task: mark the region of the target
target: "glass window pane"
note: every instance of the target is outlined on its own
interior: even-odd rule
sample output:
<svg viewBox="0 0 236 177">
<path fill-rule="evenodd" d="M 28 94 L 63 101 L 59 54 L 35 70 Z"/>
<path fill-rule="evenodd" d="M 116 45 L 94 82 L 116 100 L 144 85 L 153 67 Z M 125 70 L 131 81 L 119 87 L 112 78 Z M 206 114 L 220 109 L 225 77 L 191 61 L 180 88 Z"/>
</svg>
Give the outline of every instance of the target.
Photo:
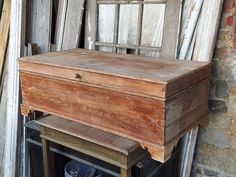
<svg viewBox="0 0 236 177">
<path fill-rule="evenodd" d="M 145 4 L 144 6 L 143 17 L 142 34 L 141 41 L 141 45 L 146 46 L 161 47 L 162 42 L 163 30 L 164 21 L 165 5 L 163 4 Z"/>
<path fill-rule="evenodd" d="M 137 40 L 137 36 L 138 20 L 138 13 L 139 5 L 127 5 L 129 4 L 123 5 L 121 3 L 120 8 L 119 26 L 118 37 L 118 43 L 121 44 L 130 44 L 135 45 Z"/>
<path fill-rule="evenodd" d="M 114 35 L 114 30 L 115 12 L 115 6 L 113 3 L 112 5 L 108 4 L 101 4 L 98 9 L 99 11 L 98 19 L 97 36 L 97 40 L 101 42 L 106 42 L 113 43 Z"/>
</svg>

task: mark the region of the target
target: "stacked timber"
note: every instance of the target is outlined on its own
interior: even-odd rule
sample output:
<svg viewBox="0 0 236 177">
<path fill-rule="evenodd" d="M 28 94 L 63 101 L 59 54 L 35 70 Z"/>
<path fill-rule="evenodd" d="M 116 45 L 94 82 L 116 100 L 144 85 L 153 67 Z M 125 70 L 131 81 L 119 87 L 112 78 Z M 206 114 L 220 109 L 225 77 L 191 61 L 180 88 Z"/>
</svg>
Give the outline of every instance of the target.
<svg viewBox="0 0 236 177">
<path fill-rule="evenodd" d="M 52 114 L 82 123 L 137 141 L 151 153 L 153 159 L 164 162 L 170 158 L 172 150 L 182 135 L 201 122 L 207 120 L 208 108 L 208 95 L 209 81 L 211 74 L 211 63 L 188 61 L 181 61 L 172 59 L 162 58 L 157 59 L 153 58 L 129 55 L 112 54 L 81 49 L 74 49 L 66 51 L 57 52 L 22 58 L 20 60 L 20 73 L 23 101 L 21 109 L 23 115 L 28 115 L 29 111 L 38 110 Z"/>
</svg>

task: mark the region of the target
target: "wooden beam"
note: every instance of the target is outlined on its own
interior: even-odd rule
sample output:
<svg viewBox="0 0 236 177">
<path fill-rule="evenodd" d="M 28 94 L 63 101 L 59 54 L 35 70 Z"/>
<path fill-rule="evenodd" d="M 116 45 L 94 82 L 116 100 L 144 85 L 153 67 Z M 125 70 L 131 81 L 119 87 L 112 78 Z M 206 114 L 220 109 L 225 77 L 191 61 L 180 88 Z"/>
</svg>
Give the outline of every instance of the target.
<svg viewBox="0 0 236 177">
<path fill-rule="evenodd" d="M 56 45 L 56 50 L 59 51 L 62 49 L 63 36 L 64 32 L 66 18 L 67 8 L 68 0 L 59 0 L 58 11 L 57 15 L 56 26 L 55 33 L 54 42 Z"/>
<path fill-rule="evenodd" d="M 37 43 L 39 47 L 38 49 L 39 53 L 44 53 L 50 51 L 51 35 L 51 29 L 52 11 L 52 0 L 36 0 L 37 2 L 37 19 L 36 34 L 33 34 L 37 36 L 37 41 L 34 41 L 34 43 Z"/>
<path fill-rule="evenodd" d="M 18 62 L 17 58 L 20 57 L 23 52 L 22 44 L 24 41 L 24 31 L 23 31 L 25 23 L 24 15 L 25 9 L 25 0 L 12 0 L 10 1 L 4 1 L 6 2 L 11 3 L 10 27 L 9 50 L 9 58 L 7 68 L 8 73 L 7 82 L 7 93 L 6 97 L 7 101 L 6 106 L 6 128 L 5 126 L 6 132 L 6 136 L 4 157 L 3 162 L 4 166 L 3 173 L 4 173 L 3 177 L 10 177 L 21 176 L 17 173 L 19 172 L 18 168 L 18 160 L 17 151 L 20 147 L 17 143 L 18 138 L 21 132 L 18 132 L 19 122 L 19 81 L 18 66 Z"/>
<path fill-rule="evenodd" d="M 4 172 L 4 160 L 5 150 L 6 132 L 6 121 L 7 97 L 7 74 L 8 74 L 6 70 L 6 68 L 3 73 L 1 85 L 0 91 L 1 89 L 0 100 L 0 176 L 2 177 Z M 6 61 L 8 60 L 8 58 L 10 57 L 6 56 Z M 6 62 L 5 63 L 5 69 L 6 67 L 7 62 Z"/>
<path fill-rule="evenodd" d="M 96 33 L 97 29 L 97 6 L 95 1 L 93 0 L 87 0 L 86 3 L 86 9 L 85 26 L 85 40 L 84 38 L 85 43 L 85 47 L 86 49 L 95 50 Z"/>
<path fill-rule="evenodd" d="M 198 27 L 198 29 L 196 41 L 195 48 L 193 56 L 193 60 L 196 61 L 203 61 L 208 62 L 212 61 L 213 54 L 217 37 L 217 35 L 220 19 L 222 9 L 224 0 L 220 0 L 210 1 L 205 0 L 203 6 Z"/>
<path fill-rule="evenodd" d="M 27 2 L 28 6 L 27 11 L 28 11 L 27 22 L 27 43 L 37 43 L 38 47 L 38 53 L 45 53 L 49 51 L 50 51 L 51 35 L 52 12 L 53 7 L 52 6 L 52 0 L 31 0 Z"/>
<path fill-rule="evenodd" d="M 194 153 L 195 151 L 196 142 L 199 128 L 198 129 L 198 126 L 188 132 L 183 138 L 183 142 L 182 146 L 185 147 L 181 149 L 181 153 L 182 157 L 181 162 L 181 177 L 189 177 L 191 173 L 192 164 L 193 160 Z"/>
<path fill-rule="evenodd" d="M 2 79 L 3 68 L 5 59 L 6 50 L 8 41 L 8 37 L 10 20 L 11 1 L 4 1 L 3 9 L 1 17 L 2 17 L 0 23 L 0 55 L 0 83 Z"/>
<path fill-rule="evenodd" d="M 182 0 L 167 0 L 165 9 L 165 15 L 163 36 L 162 47 L 162 55 L 160 56 L 165 57 L 176 58 L 178 42 L 179 34 L 179 32 L 181 13 Z"/>
<path fill-rule="evenodd" d="M 185 15 L 182 21 L 182 26 L 181 33 L 179 41 L 180 46 L 180 50 L 178 55 L 178 59 L 185 60 L 187 59 L 187 56 L 191 46 L 191 43 L 195 43 L 194 36 L 195 33 L 196 35 L 196 27 L 198 23 L 199 20 L 199 16 L 201 12 L 201 9 L 203 4 L 203 0 L 190 0 L 192 1 L 187 1 L 185 5 L 184 6 L 184 15 Z M 190 61 L 191 59 L 192 58 L 188 58 Z M 188 5 L 187 2 L 190 2 Z"/>
<path fill-rule="evenodd" d="M 58 11 L 56 27 L 55 34 L 55 43 L 57 47 L 57 51 L 75 48 L 77 48 L 79 44 L 80 40 L 80 35 L 83 18 L 84 6 L 84 0 L 79 0 L 81 1 L 75 0 L 69 0 L 71 1 L 65 0 L 60 0 L 59 3 L 59 7 Z"/>
<path fill-rule="evenodd" d="M 69 1 L 68 2 L 67 11 L 67 15 L 66 15 L 64 31 L 63 38 L 62 46 L 62 50 L 77 48 L 80 40 L 80 35 L 83 17 L 84 5 L 84 0 L 71 0 Z"/>
</svg>

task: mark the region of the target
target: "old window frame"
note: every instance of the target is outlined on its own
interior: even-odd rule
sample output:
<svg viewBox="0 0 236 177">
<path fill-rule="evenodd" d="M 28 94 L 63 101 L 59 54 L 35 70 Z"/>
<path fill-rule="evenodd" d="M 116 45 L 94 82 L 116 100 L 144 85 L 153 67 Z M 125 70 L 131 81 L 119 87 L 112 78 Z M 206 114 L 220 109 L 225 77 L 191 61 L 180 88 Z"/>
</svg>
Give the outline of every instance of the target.
<svg viewBox="0 0 236 177">
<path fill-rule="evenodd" d="M 178 43 L 179 32 L 180 20 L 182 5 L 182 0 L 151 0 L 147 1 L 139 0 L 87 0 L 86 10 L 85 33 L 85 48 L 93 50 L 100 46 L 107 47 L 111 47 L 113 52 L 117 52 L 117 48 L 130 49 L 135 50 L 135 54 L 140 54 L 140 50 L 152 51 L 156 51 L 161 52 L 161 57 L 176 58 Z M 163 29 L 162 47 L 142 46 L 141 41 L 142 33 L 141 33 L 144 4 L 165 4 L 164 24 Z M 124 44 L 118 44 L 118 36 L 120 8 L 121 4 L 139 4 L 138 17 L 138 27 L 136 45 Z M 113 43 L 109 43 L 98 41 L 97 40 L 98 12 L 98 6 L 101 4 L 115 4 L 115 11 L 114 34 L 114 38 Z"/>
</svg>

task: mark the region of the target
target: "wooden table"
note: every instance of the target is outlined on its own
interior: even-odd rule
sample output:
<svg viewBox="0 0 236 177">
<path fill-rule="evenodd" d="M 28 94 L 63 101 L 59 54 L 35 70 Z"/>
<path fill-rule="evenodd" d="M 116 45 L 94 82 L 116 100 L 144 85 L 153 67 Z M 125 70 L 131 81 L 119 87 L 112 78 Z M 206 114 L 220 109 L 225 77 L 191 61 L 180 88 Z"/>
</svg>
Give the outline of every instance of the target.
<svg viewBox="0 0 236 177">
<path fill-rule="evenodd" d="M 141 148 L 141 146 L 136 142 L 116 135 L 99 130 L 95 128 L 89 127 L 75 122 L 51 115 L 38 121 L 41 127 L 41 134 L 43 150 L 43 155 L 44 169 L 45 177 L 52 177 L 52 167 L 51 156 L 49 148 L 49 143 L 50 141 L 64 146 L 83 153 L 96 158 L 104 161 L 116 166 L 120 168 L 121 177 L 131 177 L 131 167 L 147 155 L 147 151 Z"/>
</svg>

